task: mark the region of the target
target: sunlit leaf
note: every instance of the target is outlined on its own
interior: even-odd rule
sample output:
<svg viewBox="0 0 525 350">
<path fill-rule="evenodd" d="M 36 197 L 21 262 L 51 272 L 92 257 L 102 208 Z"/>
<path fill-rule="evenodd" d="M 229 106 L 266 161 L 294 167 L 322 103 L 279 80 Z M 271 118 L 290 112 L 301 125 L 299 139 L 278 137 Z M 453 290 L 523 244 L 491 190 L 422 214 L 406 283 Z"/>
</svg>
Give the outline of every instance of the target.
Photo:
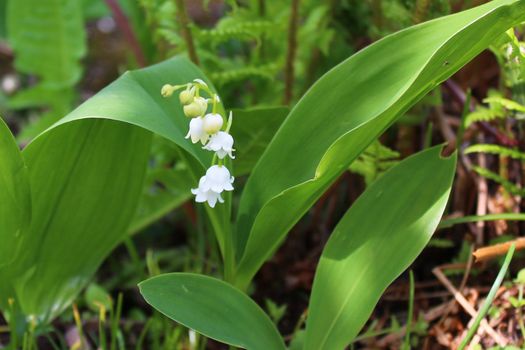
<svg viewBox="0 0 525 350">
<path fill-rule="evenodd" d="M 306 335 L 305 350 L 342 349 L 357 335 L 368 319 L 381 295 L 390 283 L 406 269 L 425 247 L 435 230 L 444 211 L 450 191 L 455 170 L 456 156 L 445 158 L 440 157 L 441 147 L 437 146 L 408 158 L 390 170 L 370 186 L 348 211 L 334 230 L 323 252 L 317 269 L 310 301 Z"/>
<path fill-rule="evenodd" d="M 291 228 L 331 184 L 368 145 L 416 102 L 478 54 L 505 30 L 525 19 L 525 1 L 497 0 L 473 9 L 435 20 L 398 32 L 371 45 L 334 68 L 314 84 L 292 111 L 253 170 L 242 196 L 236 228 L 240 264 L 237 275 L 238 286 L 245 287 L 266 259 L 273 254 Z"/>
</svg>

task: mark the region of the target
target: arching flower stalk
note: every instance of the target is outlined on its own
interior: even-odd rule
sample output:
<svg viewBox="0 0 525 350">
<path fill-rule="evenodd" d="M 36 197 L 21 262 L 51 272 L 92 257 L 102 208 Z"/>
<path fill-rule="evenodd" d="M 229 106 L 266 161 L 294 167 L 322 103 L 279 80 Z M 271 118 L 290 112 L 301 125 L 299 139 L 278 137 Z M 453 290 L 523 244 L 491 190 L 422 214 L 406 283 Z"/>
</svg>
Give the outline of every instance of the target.
<svg viewBox="0 0 525 350">
<path fill-rule="evenodd" d="M 179 100 L 185 116 L 191 118 L 188 132 L 186 136 L 194 144 L 200 142 L 204 149 L 215 153 L 211 164 L 205 175 L 200 178 L 197 188 L 192 188 L 191 192 L 195 195 L 195 201 L 201 203 L 207 202 L 210 207 L 214 208 L 217 202 L 223 203 L 222 192 L 227 191 L 233 191 L 234 178 L 224 164 L 224 158 L 229 157 L 234 160 L 233 150 L 234 139 L 229 133 L 232 123 L 232 113 L 231 111 L 226 124 L 225 117 L 218 113 L 217 109 L 220 97 L 212 91 L 205 82 L 197 78 L 193 82 L 181 85 L 173 85 L 167 84 L 162 87 L 161 92 L 162 96 L 171 97 L 175 91 L 182 90 L 179 94 Z M 200 92 L 206 93 L 210 98 L 201 97 Z M 208 113 L 210 103 L 212 111 Z"/>
</svg>

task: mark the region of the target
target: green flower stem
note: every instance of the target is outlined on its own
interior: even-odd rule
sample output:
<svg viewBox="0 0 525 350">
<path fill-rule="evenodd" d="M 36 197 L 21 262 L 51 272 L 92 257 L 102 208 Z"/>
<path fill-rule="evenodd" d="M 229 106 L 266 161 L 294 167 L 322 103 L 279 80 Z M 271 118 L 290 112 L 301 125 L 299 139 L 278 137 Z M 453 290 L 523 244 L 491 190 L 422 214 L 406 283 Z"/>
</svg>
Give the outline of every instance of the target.
<svg viewBox="0 0 525 350">
<path fill-rule="evenodd" d="M 206 211 L 216 237 L 222 257 L 224 266 L 224 280 L 230 283 L 234 283 L 236 266 L 235 261 L 235 254 L 232 229 L 230 219 L 229 221 L 231 210 L 231 197 L 226 199 L 226 204 L 228 208 L 222 218 L 219 214 L 221 212 L 215 208 L 212 208 L 205 204 Z M 187 163 L 188 159 L 178 146 L 177 148 L 178 154 L 181 160 Z M 191 170 L 190 173 L 194 182 L 198 183 L 200 177 Z"/>
<path fill-rule="evenodd" d="M 206 211 L 207 213 L 213 228 L 219 241 L 219 246 L 223 257 L 224 269 L 224 279 L 226 282 L 233 283 L 235 278 L 235 256 L 231 226 L 228 219 L 222 220 L 218 215 L 218 211 L 206 205 Z M 222 237 L 223 241 L 220 241 L 219 237 Z M 231 204 L 230 200 L 227 204 Z"/>
</svg>

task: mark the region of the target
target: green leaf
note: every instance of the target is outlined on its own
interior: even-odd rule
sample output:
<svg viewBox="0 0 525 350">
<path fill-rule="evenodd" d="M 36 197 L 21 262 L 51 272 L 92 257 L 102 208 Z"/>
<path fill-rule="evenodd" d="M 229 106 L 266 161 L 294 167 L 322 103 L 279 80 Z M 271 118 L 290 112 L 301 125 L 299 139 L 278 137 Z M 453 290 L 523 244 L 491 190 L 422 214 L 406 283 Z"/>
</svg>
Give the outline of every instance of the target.
<svg viewBox="0 0 525 350">
<path fill-rule="evenodd" d="M 73 299 L 88 282 L 100 264 L 113 248 L 127 236 L 127 229 L 136 209 L 140 195 L 149 153 L 151 134 L 145 130 L 113 121 L 97 119 L 80 121 L 55 128 L 37 138 L 24 149 L 23 155 L 27 163 L 32 194 L 32 215 L 31 230 L 25 239 L 13 268 L 16 273 L 13 283 L 15 287 L 15 299 L 24 314 L 36 316 L 38 321 L 45 323 L 60 313 Z"/>
<path fill-rule="evenodd" d="M 147 302 L 166 316 L 206 336 L 231 345 L 252 350 L 285 349 L 282 338 L 270 319 L 255 302 L 239 290 L 224 282 L 214 278 L 200 275 L 185 273 L 172 273 L 154 277 L 139 284 L 140 291 Z"/>
<path fill-rule="evenodd" d="M 363 150 L 411 106 L 479 53 L 508 28 L 525 19 L 525 1 L 497 0 L 476 8 L 409 28 L 381 40 L 361 51 L 330 71 L 315 84 L 294 108 L 255 167 L 247 183 L 241 200 L 236 229 L 240 262 L 236 283 L 244 288 L 262 264 L 278 247 L 289 230 L 333 182 Z"/>
<path fill-rule="evenodd" d="M 5 296 L 13 293 L 11 284 L 7 283 L 13 274 L 11 267 L 10 267 L 20 250 L 21 243 L 27 234 L 29 228 L 31 212 L 31 202 L 28 173 L 20 151 L 7 125 L 0 118 L 0 204 L 0 220 L 1 224 L 0 235 L 0 278 L 3 282 L 0 285 L 0 307 L 5 308 L 7 304 L 7 299 Z"/>
<path fill-rule="evenodd" d="M 35 315 L 38 322 L 46 323 L 60 313 L 89 281 L 99 265 L 115 246 L 125 238 L 141 197 L 150 152 L 152 132 L 174 142 L 180 157 L 188 160 L 188 170 L 195 184 L 197 175 L 204 173 L 204 165 L 211 161 L 211 155 L 184 138 L 189 124 L 176 98 L 165 99 L 160 96 L 160 89 L 165 83 L 180 84 L 198 78 L 205 79 L 200 71 L 186 59 L 176 58 L 142 70 L 128 72 L 32 141 L 22 152 L 29 171 L 29 180 L 32 193 L 32 218 L 31 227 L 10 267 L 13 276 L 8 283 L 14 290 L 0 294 L 0 300 L 4 301 L 12 297 L 25 315 Z M 218 217 L 228 217 L 226 205 L 213 210 Z M 217 219 L 217 225 L 226 229 L 228 224 Z"/>
<path fill-rule="evenodd" d="M 252 169 L 261 156 L 289 112 L 288 108 L 284 107 L 273 107 L 269 108 L 259 108 L 244 110 L 233 110 L 233 121 L 231 132 L 235 139 L 235 175 L 238 176 L 248 174 Z"/>
<path fill-rule="evenodd" d="M 102 306 L 106 311 L 110 311 L 113 306 L 113 302 L 111 297 L 107 291 L 102 287 L 98 284 L 92 283 L 86 289 L 84 296 L 86 304 L 94 311 L 98 312 Z"/>
<path fill-rule="evenodd" d="M 185 138 L 188 128 L 189 120 L 184 116 L 182 107 L 176 96 L 169 98 L 163 98 L 160 93 L 161 87 L 167 83 L 174 85 L 185 84 L 197 78 L 203 79 L 214 91 L 211 83 L 196 66 L 182 56 L 177 57 L 143 69 L 127 72 L 118 79 L 57 123 L 56 125 L 61 125 L 75 120 L 99 118 L 114 120 L 138 126 L 154 133 L 174 143 L 180 151 L 180 159 L 188 163 L 188 169 L 195 187 L 198 183 L 199 177 L 205 173 L 205 169 L 211 164 L 212 156 L 211 152 L 202 149 L 201 144 L 193 144 Z M 229 232 L 229 210 L 227 205 L 221 205 L 212 209 L 206 206 L 207 213 L 217 218 L 213 223 L 221 251 L 224 251 L 225 232 Z M 221 103 L 218 107 L 218 112 L 224 115 L 224 109 Z"/>
<path fill-rule="evenodd" d="M 99 118 L 115 120 L 138 126 L 163 137 L 172 142 L 186 152 L 196 171 L 200 174 L 211 161 L 212 155 L 207 151 L 203 150 L 201 144 L 193 144 L 185 138 L 188 128 L 189 121 L 184 115 L 177 97 L 163 98 L 160 93 L 161 87 L 167 83 L 175 85 L 184 84 L 196 78 L 204 79 L 210 85 L 198 68 L 186 59 L 180 56 L 143 69 L 127 72 L 118 79 L 76 109 L 57 123 L 59 125 L 73 121 L 88 118 Z M 220 112 L 224 113 L 221 105 Z"/>
<path fill-rule="evenodd" d="M 305 350 L 342 349 L 355 338 L 368 319 L 380 297 L 389 284 L 407 268 L 426 246 L 435 230 L 444 211 L 450 192 L 456 164 L 456 156 L 445 159 L 440 156 L 442 146 L 438 146 L 409 157 L 393 168 L 370 186 L 343 217 L 333 232 L 322 254 L 316 273 L 309 308 L 309 316 L 307 322 Z"/>
</svg>

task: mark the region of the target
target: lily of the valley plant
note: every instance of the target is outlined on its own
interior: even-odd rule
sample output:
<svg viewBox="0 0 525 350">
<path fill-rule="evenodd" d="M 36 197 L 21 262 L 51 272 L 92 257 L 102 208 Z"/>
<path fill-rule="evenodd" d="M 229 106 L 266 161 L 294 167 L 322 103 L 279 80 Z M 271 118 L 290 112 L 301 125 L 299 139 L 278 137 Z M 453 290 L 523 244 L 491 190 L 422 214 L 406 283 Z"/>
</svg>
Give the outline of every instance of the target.
<svg viewBox="0 0 525 350">
<path fill-rule="evenodd" d="M 21 151 L 5 123 L 0 123 L 0 308 L 13 328 L 28 327 L 28 320 L 37 319 L 39 324 L 47 324 L 65 310 L 95 274 L 97 268 L 117 245 L 129 237 L 129 228 L 142 201 L 154 134 L 172 142 L 192 185 L 185 185 L 185 196 L 192 192 L 197 202 L 205 202 L 205 211 L 223 260 L 223 273 L 213 268 L 214 277 L 190 273 L 169 273 L 142 282 L 139 289 L 148 303 L 172 319 L 204 335 L 234 346 L 254 350 L 286 350 L 285 341 L 267 314 L 245 293 L 261 266 L 277 251 L 289 232 L 360 154 L 417 102 L 490 45 L 506 41 L 505 31 L 525 20 L 525 0 L 494 0 L 478 7 L 411 27 L 380 40 L 345 60 L 321 77 L 283 118 L 266 118 L 281 113 L 274 107 L 235 112 L 236 164 L 242 163 L 242 153 L 255 138 L 262 151 L 245 165 L 246 182 L 235 201 L 230 200 L 233 183 L 234 138 L 230 135 L 232 116 L 226 118 L 220 98 L 199 68 L 182 56 L 139 70 L 128 72 L 34 139 Z M 430 240 L 446 208 L 456 167 L 456 155 L 444 158 L 438 145 L 405 159 L 373 183 L 346 212 L 333 231 L 320 257 L 309 302 L 307 324 L 293 349 L 316 350 L 344 350 L 356 338 L 386 288 L 412 263 Z M 250 132 L 270 120 L 278 124 L 269 132 Z M 159 87 L 164 97 L 179 91 L 178 101 L 159 97 Z M 158 85 L 160 78 L 175 85 Z"/>
</svg>

